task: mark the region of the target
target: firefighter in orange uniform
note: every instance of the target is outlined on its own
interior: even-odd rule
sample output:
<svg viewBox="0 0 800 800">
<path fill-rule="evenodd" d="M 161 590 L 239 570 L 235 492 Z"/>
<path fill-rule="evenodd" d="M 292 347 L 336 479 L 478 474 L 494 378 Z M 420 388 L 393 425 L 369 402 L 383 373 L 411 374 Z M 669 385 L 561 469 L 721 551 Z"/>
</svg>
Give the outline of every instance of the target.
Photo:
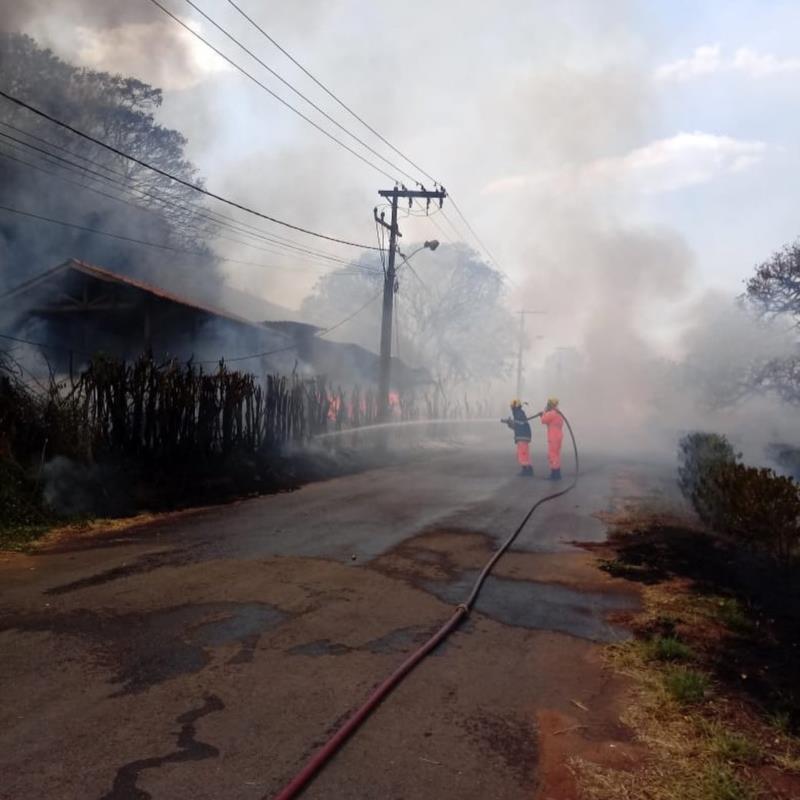
<svg viewBox="0 0 800 800">
<path fill-rule="evenodd" d="M 541 424 L 547 425 L 548 459 L 551 471 L 550 480 L 561 480 L 561 450 L 563 438 L 563 430 L 564 420 L 558 409 L 558 398 L 550 397 L 545 408 L 541 415 Z"/>
</svg>

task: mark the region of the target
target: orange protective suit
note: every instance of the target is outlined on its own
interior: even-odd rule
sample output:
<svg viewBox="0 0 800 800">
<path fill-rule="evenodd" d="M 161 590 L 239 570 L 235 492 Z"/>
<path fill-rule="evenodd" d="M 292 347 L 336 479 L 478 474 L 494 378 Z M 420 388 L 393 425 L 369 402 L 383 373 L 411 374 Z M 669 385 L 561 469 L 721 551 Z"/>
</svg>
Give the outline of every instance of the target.
<svg viewBox="0 0 800 800">
<path fill-rule="evenodd" d="M 530 452 L 530 443 L 527 441 L 518 441 L 516 444 L 518 462 L 521 467 L 531 467 Z"/>
<path fill-rule="evenodd" d="M 547 426 L 548 456 L 549 464 L 551 470 L 560 470 L 561 462 L 561 450 L 563 438 L 563 418 L 559 412 L 553 409 L 544 412 L 541 417 L 541 423 Z"/>
</svg>

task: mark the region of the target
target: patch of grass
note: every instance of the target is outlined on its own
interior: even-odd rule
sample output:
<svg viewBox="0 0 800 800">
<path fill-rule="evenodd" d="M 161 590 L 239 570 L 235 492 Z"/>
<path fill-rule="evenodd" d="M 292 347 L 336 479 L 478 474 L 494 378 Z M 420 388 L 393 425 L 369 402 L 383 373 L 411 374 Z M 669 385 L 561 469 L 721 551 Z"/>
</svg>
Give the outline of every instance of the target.
<svg viewBox="0 0 800 800">
<path fill-rule="evenodd" d="M 788 749 L 786 751 L 775 755 L 772 760 L 780 768 L 787 771 L 800 774 L 800 754 L 799 754 Z"/>
<path fill-rule="evenodd" d="M 19 464 L 8 458 L 0 457 L 0 550 L 23 550 L 48 530 L 51 524 L 51 514 L 43 505 L 37 483 L 29 478 Z"/>
<path fill-rule="evenodd" d="M 767 797 L 800 797 L 800 740 L 791 734 L 800 731 L 800 693 L 797 681 L 796 625 L 800 599 L 774 584 L 772 573 L 754 574 L 748 561 L 725 541 L 660 518 L 644 524 L 641 516 L 625 517 L 610 538 L 612 555 L 607 555 L 604 570 L 639 583 L 643 606 L 633 625 L 637 638 L 605 647 L 605 660 L 632 683 L 632 700 L 620 718 L 648 754 L 629 768 L 615 768 L 574 759 L 569 763 L 579 780 L 581 797 L 592 800 L 763 800 Z M 761 783 L 768 767 L 770 786 Z M 773 774 L 779 783 L 779 791 L 772 786 Z"/>
<path fill-rule="evenodd" d="M 786 735 L 791 735 L 792 731 L 792 721 L 791 714 L 787 711 L 780 710 L 770 713 L 767 717 L 767 723 L 779 733 Z"/>
<path fill-rule="evenodd" d="M 657 636 L 647 642 L 646 647 L 646 655 L 649 659 L 654 660 L 667 662 L 684 661 L 688 661 L 692 659 L 694 654 L 690 647 L 675 637 L 673 636 Z"/>
<path fill-rule="evenodd" d="M 683 667 L 673 667 L 664 674 L 664 687 L 670 697 L 682 705 L 689 705 L 696 704 L 702 701 L 710 691 L 710 681 L 704 673 Z"/>
<path fill-rule="evenodd" d="M 723 598 L 718 600 L 714 609 L 714 616 L 732 632 L 744 636 L 749 636 L 754 632 L 755 628 L 754 623 L 745 611 L 740 602 L 733 598 Z"/>
<path fill-rule="evenodd" d="M 760 794 L 756 787 L 749 782 L 737 776 L 733 770 L 724 764 L 713 763 L 707 766 L 703 779 L 703 797 L 707 800 L 757 800 Z"/>
<path fill-rule="evenodd" d="M 12 524 L 0 524 L 0 550 L 23 551 L 50 529 L 50 525 L 45 523 L 35 524 Z"/>
<path fill-rule="evenodd" d="M 720 762 L 705 753 L 699 755 L 684 748 L 684 742 L 669 740 L 672 748 L 668 759 L 641 765 L 634 771 L 605 769 L 582 759 L 572 759 L 569 765 L 580 781 L 580 797 L 586 800 L 664 800 L 760 800 L 765 797 L 759 784 L 746 775 L 738 773 L 735 768 Z"/>
<path fill-rule="evenodd" d="M 762 762 L 764 755 L 760 743 L 753 737 L 737 733 L 718 723 L 711 723 L 707 728 L 709 743 L 712 752 L 720 759 L 725 762 L 738 764 L 755 765 Z"/>
</svg>

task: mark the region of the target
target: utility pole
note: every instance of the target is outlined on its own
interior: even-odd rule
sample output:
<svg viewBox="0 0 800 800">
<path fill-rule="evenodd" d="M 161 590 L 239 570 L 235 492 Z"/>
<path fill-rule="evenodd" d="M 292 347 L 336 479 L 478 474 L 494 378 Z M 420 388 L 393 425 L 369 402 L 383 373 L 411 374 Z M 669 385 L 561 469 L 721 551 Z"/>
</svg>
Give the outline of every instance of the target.
<svg viewBox="0 0 800 800">
<path fill-rule="evenodd" d="M 524 319 L 526 315 L 532 315 L 543 314 L 547 313 L 543 311 L 525 310 L 519 310 L 519 334 L 517 368 L 516 393 L 516 397 L 521 400 L 522 386 L 523 361 L 524 339 Z"/>
<path fill-rule="evenodd" d="M 410 190 L 402 186 L 389 190 L 382 190 L 377 193 L 391 202 L 391 223 L 386 222 L 384 213 L 378 215 L 376 207 L 374 214 L 376 223 L 389 230 L 389 243 L 387 263 L 384 272 L 384 282 L 380 350 L 380 370 L 378 392 L 378 421 L 387 421 L 389 412 L 389 395 L 391 372 L 391 343 L 394 294 L 397 288 L 395 262 L 397 247 L 397 239 L 402 237 L 397 225 L 398 203 L 400 199 L 408 199 L 409 209 L 416 198 L 426 200 L 426 207 L 429 208 L 431 200 L 438 200 L 440 209 L 447 194 L 443 187 L 430 192 L 423 187 L 418 190 Z"/>
</svg>

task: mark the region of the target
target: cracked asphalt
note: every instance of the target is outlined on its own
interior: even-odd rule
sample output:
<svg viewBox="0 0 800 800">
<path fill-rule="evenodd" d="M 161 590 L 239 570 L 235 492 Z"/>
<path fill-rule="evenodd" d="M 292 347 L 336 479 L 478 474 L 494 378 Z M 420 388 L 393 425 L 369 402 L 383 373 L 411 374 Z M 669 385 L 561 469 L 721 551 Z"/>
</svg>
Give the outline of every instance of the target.
<svg viewBox="0 0 800 800">
<path fill-rule="evenodd" d="M 300 490 L 169 517 L 135 528 L 64 542 L 31 555 L 9 555 L 0 562 L 0 798 L 170 798 L 270 798 L 382 678 L 447 618 L 481 565 L 537 498 L 552 490 L 547 480 L 517 478 L 513 450 L 474 445 L 397 465 L 305 486 Z M 603 541 L 606 529 L 596 514 L 634 497 L 660 496 L 673 478 L 667 468 L 616 462 L 589 453 L 577 490 L 542 507 L 488 582 L 471 617 L 391 695 L 304 794 L 307 798 L 533 798 L 543 781 L 542 720 L 578 725 L 592 742 L 626 743 L 627 733 L 617 720 L 620 680 L 599 667 L 597 644 L 625 638 L 624 618 L 638 598 L 602 572 L 576 543 Z"/>
</svg>

